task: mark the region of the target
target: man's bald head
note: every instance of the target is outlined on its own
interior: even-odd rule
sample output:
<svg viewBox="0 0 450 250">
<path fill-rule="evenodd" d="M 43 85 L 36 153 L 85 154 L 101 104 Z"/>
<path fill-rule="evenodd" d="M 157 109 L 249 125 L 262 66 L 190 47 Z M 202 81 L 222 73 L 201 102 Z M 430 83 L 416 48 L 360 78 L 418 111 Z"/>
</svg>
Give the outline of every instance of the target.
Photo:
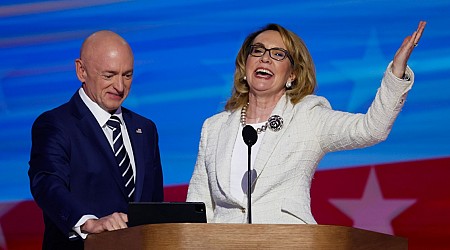
<svg viewBox="0 0 450 250">
<path fill-rule="evenodd" d="M 80 50 L 80 58 L 83 60 L 90 60 L 92 56 L 97 56 L 97 53 L 103 52 L 111 48 L 120 48 L 128 50 L 132 56 L 132 51 L 129 45 L 126 40 L 116 33 L 108 30 L 102 30 L 94 33 L 87 37 L 83 43 Z"/>
<path fill-rule="evenodd" d="M 111 113 L 119 108 L 128 95 L 130 90 L 134 68 L 134 60 L 131 48 L 127 42 L 119 35 L 111 31 L 102 30 L 92 34 L 84 41 L 80 50 L 80 58 L 75 61 L 77 76 L 81 83 L 83 89 L 89 98 L 100 106 L 104 110 Z"/>
</svg>

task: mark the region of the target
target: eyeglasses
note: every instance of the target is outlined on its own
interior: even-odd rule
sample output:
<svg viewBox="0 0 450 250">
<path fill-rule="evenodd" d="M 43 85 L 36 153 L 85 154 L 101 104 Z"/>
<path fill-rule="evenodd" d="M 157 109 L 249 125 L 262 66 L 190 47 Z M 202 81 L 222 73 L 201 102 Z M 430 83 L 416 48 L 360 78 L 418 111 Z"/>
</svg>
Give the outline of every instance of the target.
<svg viewBox="0 0 450 250">
<path fill-rule="evenodd" d="M 288 51 L 282 48 L 274 48 L 268 49 L 266 48 L 262 45 L 250 45 L 250 55 L 256 57 L 261 57 L 267 52 L 265 51 L 269 51 L 269 56 L 273 59 L 279 61 L 283 61 L 287 56 L 293 66 L 294 62 L 292 57 Z"/>
</svg>

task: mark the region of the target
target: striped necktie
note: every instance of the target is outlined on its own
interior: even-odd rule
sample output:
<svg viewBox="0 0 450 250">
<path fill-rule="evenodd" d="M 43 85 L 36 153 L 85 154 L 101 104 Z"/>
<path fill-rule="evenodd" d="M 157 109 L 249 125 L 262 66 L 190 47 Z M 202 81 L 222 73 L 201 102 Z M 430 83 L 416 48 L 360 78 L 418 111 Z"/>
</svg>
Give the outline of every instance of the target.
<svg viewBox="0 0 450 250">
<path fill-rule="evenodd" d="M 122 124 L 118 116 L 112 115 L 106 124 L 113 132 L 113 146 L 116 159 L 125 185 L 126 193 L 130 201 L 133 201 L 135 186 L 132 166 L 127 152 L 124 145 L 123 140 L 121 128 L 120 125 Z"/>
</svg>

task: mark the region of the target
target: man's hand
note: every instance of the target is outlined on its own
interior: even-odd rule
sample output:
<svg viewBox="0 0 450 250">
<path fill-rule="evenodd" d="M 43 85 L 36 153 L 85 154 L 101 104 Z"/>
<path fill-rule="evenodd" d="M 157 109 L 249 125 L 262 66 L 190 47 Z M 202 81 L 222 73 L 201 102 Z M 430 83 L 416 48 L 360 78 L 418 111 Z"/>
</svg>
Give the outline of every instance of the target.
<svg viewBox="0 0 450 250">
<path fill-rule="evenodd" d="M 110 231 L 127 228 L 127 224 L 128 220 L 127 214 L 117 212 L 110 215 L 103 217 L 99 219 L 88 219 L 81 227 L 81 232 L 86 233 L 100 233 L 106 231 Z"/>
</svg>

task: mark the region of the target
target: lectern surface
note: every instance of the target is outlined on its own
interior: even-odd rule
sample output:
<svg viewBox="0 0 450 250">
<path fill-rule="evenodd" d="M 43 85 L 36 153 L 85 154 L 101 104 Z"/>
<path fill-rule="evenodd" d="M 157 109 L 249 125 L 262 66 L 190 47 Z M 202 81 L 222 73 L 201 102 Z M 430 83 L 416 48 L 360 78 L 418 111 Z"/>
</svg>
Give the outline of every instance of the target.
<svg viewBox="0 0 450 250">
<path fill-rule="evenodd" d="M 175 223 L 173 224 L 156 224 L 139 226 L 115 231 L 89 235 L 85 243 L 85 250 L 100 249 L 189 249 L 306 249 L 329 249 L 338 250 L 342 249 L 387 250 L 408 249 L 407 239 L 400 237 L 349 227 L 326 225 L 315 225 L 241 224 Z"/>
</svg>

